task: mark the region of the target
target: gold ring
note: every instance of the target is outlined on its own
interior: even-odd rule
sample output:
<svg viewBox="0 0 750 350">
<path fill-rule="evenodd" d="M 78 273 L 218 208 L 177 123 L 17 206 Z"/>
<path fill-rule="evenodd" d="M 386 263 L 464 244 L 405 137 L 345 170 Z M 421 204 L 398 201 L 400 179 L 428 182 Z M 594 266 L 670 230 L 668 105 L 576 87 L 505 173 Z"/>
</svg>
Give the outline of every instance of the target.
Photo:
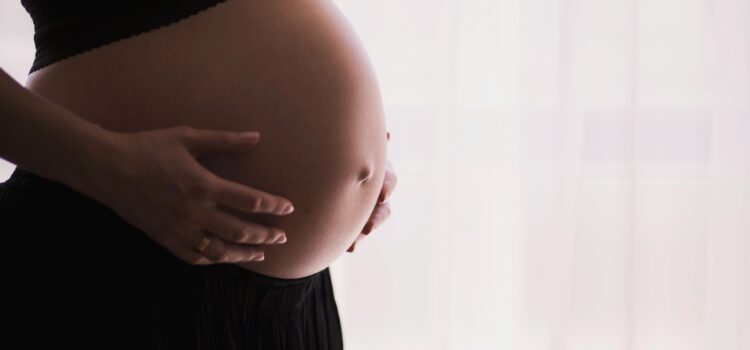
<svg viewBox="0 0 750 350">
<path fill-rule="evenodd" d="M 211 241 L 208 237 L 204 236 L 203 236 L 200 242 L 195 248 L 196 251 L 203 253 L 208 246 L 211 242 Z"/>
</svg>

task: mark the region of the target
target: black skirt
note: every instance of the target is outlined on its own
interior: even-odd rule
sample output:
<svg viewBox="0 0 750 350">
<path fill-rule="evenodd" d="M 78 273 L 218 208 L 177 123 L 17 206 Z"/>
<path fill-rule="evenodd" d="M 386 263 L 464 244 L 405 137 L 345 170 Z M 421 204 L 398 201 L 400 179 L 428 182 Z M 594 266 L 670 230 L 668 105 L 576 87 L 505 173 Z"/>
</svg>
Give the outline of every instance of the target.
<svg viewBox="0 0 750 350">
<path fill-rule="evenodd" d="M 0 316 L 4 324 L 0 328 L 0 349 L 35 349 L 64 347 L 106 349 L 307 349 L 343 349 L 342 332 L 328 268 L 310 276 L 296 279 L 281 279 L 256 273 L 232 264 L 191 265 L 184 262 L 100 203 L 73 190 L 69 187 L 17 167 L 10 178 L 0 186 Z"/>
</svg>

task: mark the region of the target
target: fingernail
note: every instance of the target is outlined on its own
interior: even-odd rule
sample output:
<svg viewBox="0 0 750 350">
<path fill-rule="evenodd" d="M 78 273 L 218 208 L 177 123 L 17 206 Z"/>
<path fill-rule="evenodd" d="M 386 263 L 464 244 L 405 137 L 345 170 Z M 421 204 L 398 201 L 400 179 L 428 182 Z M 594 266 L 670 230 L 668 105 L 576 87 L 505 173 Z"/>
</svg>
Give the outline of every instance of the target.
<svg viewBox="0 0 750 350">
<path fill-rule="evenodd" d="M 276 233 L 271 233 L 267 239 L 264 243 L 267 244 L 277 244 L 286 242 L 286 237 L 285 232 L 281 231 L 283 230 L 279 230 L 277 231 L 273 231 Z"/>
<path fill-rule="evenodd" d="M 288 204 L 284 204 L 281 210 L 281 213 L 284 214 L 288 214 L 293 212 L 294 210 L 294 206 L 290 203 L 286 203 Z"/>
<path fill-rule="evenodd" d="M 243 132 L 239 134 L 239 136 L 242 140 L 246 141 L 256 139 L 259 135 L 259 133 L 255 131 L 250 131 L 252 132 Z"/>
<path fill-rule="evenodd" d="M 387 140 L 390 140 L 390 132 L 387 132 Z"/>
<path fill-rule="evenodd" d="M 383 203 L 384 199 L 384 195 L 385 194 L 381 193 L 378 198 L 378 202 L 381 203 Z"/>
<path fill-rule="evenodd" d="M 351 244 L 353 245 L 351 246 L 350 247 L 347 251 L 347 252 L 351 252 L 350 253 L 354 251 L 355 244 Z"/>
<path fill-rule="evenodd" d="M 273 243 L 276 244 L 281 244 L 286 243 L 287 239 L 285 234 L 281 234 L 280 236 L 276 237 L 276 238 Z"/>
<path fill-rule="evenodd" d="M 367 223 L 362 233 L 366 235 L 370 233 L 372 229 L 372 223 Z"/>
</svg>

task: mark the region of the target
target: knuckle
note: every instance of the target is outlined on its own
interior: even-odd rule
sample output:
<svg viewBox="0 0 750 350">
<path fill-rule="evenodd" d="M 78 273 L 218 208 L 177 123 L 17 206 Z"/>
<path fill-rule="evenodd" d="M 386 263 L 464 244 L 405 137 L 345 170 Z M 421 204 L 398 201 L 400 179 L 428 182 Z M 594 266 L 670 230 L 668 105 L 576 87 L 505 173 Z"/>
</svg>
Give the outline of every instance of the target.
<svg viewBox="0 0 750 350">
<path fill-rule="evenodd" d="M 221 142 L 227 144 L 231 144 L 233 140 L 233 135 L 228 132 L 222 132 L 220 131 L 216 133 L 218 133 L 218 137 Z"/>
<path fill-rule="evenodd" d="M 265 242 L 270 236 L 270 232 L 266 230 L 255 230 L 252 234 L 248 240 L 249 243 L 259 244 Z"/>
<path fill-rule="evenodd" d="M 259 232 L 258 234 L 257 230 L 252 229 L 248 229 L 244 231 L 244 234 L 242 242 L 242 243 L 247 244 L 256 244 L 260 241 L 259 236 Z"/>
<path fill-rule="evenodd" d="M 233 242 L 241 242 L 245 241 L 246 237 L 246 234 L 244 230 L 231 230 L 227 235 L 229 240 Z"/>
<path fill-rule="evenodd" d="M 217 250 L 210 252 L 206 253 L 207 257 L 213 261 L 218 262 L 223 262 L 227 260 L 228 256 L 228 255 L 224 249 L 217 249 Z"/>
<path fill-rule="evenodd" d="M 251 197 L 249 200 L 249 206 L 251 211 L 258 211 L 262 208 L 263 202 L 263 200 L 259 197 Z"/>
<path fill-rule="evenodd" d="M 262 234 L 258 236 L 257 240 L 259 244 L 266 243 L 267 243 L 274 239 L 277 235 L 277 230 L 275 229 L 269 229 L 264 231 Z"/>
<path fill-rule="evenodd" d="M 209 195 L 213 189 L 213 184 L 211 180 L 205 177 L 196 177 L 187 181 L 182 184 L 182 189 L 185 194 L 190 197 L 195 198 L 202 199 L 206 199 Z"/>
</svg>

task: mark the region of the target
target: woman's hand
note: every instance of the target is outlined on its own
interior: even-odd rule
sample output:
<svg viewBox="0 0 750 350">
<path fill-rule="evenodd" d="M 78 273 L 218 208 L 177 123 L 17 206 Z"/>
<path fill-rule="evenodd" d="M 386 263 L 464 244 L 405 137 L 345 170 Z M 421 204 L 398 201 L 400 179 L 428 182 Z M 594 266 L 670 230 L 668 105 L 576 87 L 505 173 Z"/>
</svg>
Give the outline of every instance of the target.
<svg viewBox="0 0 750 350">
<path fill-rule="evenodd" d="M 395 188 L 397 182 L 397 178 L 391 162 L 387 160 L 385 170 L 385 175 L 383 185 L 375 207 L 371 215 L 363 229 L 356 239 L 348 249 L 347 252 L 353 252 L 355 248 L 356 244 L 386 220 L 390 216 L 391 210 L 388 201 L 389 198 Z M 388 141 L 390 138 L 390 132 L 387 135 Z"/>
<path fill-rule="evenodd" d="M 263 251 L 256 245 L 284 243 L 287 238 L 281 229 L 246 222 L 216 207 L 220 204 L 243 211 L 284 215 L 291 213 L 294 208 L 289 200 L 221 178 L 202 166 L 195 158 L 203 154 L 219 151 L 247 151 L 259 141 L 259 132 L 244 133 L 214 130 L 204 130 L 181 126 L 171 128 L 130 133 L 111 133 L 113 148 L 91 151 L 95 156 L 86 172 L 89 184 L 82 186 L 84 193 L 112 209 L 122 218 L 143 231 L 151 238 L 182 260 L 190 264 L 233 263 L 263 260 Z M 210 238 L 210 243 L 201 254 L 193 248 L 201 242 L 204 235 Z"/>
</svg>

